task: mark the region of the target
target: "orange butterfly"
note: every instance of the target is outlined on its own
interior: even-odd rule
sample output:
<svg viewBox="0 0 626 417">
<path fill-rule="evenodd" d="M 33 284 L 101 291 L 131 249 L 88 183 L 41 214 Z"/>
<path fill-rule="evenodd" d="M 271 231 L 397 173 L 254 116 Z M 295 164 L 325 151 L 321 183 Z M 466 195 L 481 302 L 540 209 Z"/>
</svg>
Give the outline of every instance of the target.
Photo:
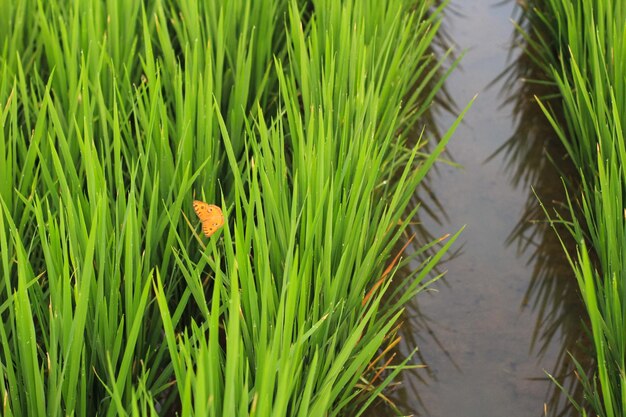
<svg viewBox="0 0 626 417">
<path fill-rule="evenodd" d="M 208 237 L 214 234 L 224 223 L 224 219 L 222 211 L 220 207 L 200 201 L 194 199 L 193 203 L 193 207 L 202 224 L 202 232 Z"/>
</svg>

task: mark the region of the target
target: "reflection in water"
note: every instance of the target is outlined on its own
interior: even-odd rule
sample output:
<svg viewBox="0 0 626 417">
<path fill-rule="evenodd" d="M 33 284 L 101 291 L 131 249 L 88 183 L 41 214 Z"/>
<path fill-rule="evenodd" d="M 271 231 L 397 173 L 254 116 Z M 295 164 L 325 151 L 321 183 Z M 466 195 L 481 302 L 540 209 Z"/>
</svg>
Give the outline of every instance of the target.
<svg viewBox="0 0 626 417">
<path fill-rule="evenodd" d="M 550 344 L 559 343 L 561 348 L 550 373 L 579 404 L 583 394 L 583 388 L 574 372 L 575 368 L 570 356 L 574 356 L 584 369 L 592 369 L 592 356 L 587 354 L 590 342 L 586 332 L 581 331 L 581 317 L 585 317 L 585 309 L 579 294 L 577 281 L 567 260 L 563 247 L 570 253 L 575 253 L 575 240 L 562 224 L 555 224 L 556 233 L 546 220 L 546 214 L 538 201 L 542 202 L 551 218 L 569 218 L 564 182 L 570 187 L 577 177 L 576 169 L 534 98 L 539 97 L 543 100 L 556 95 L 558 89 L 550 83 L 547 74 L 524 52 L 515 61 L 502 75 L 506 77 L 503 92 L 513 107 L 513 113 L 517 120 L 515 132 L 494 154 L 504 153 L 503 161 L 509 168 L 511 182 L 516 186 L 532 188 L 519 221 L 507 239 L 507 244 L 516 244 L 518 251 L 532 254 L 528 260 L 533 266 L 532 276 L 522 304 L 524 308 L 531 308 L 536 314 L 536 325 L 530 348 L 542 357 Z M 579 415 L 566 398 L 566 394 L 554 384 L 548 395 L 547 416 Z M 513 39 L 518 48 L 529 51 L 529 42 L 536 42 L 539 35 L 536 29 L 531 31 L 532 22 L 528 12 L 522 11 L 517 23 L 526 33 L 530 33 L 530 40 L 518 35 Z M 558 112 L 558 102 L 552 102 L 552 109 Z"/>
<path fill-rule="evenodd" d="M 501 214 L 508 206 L 496 201 L 512 191 L 498 189 L 490 193 L 481 188 L 472 189 L 472 183 L 460 185 L 457 193 L 467 193 L 460 197 L 454 191 L 445 191 L 453 197 L 436 198 L 441 187 L 436 178 L 448 174 L 440 171 L 417 196 L 416 202 L 425 203 L 432 221 L 418 224 L 417 235 L 430 236 L 439 233 L 442 224 L 450 231 L 457 227 L 444 210 L 459 204 L 467 206 L 468 220 L 462 219 L 462 223 L 477 223 L 478 233 L 486 234 L 489 243 L 482 247 L 467 232 L 464 244 L 475 253 L 466 257 L 459 248 L 439 269 L 447 268 L 478 289 L 472 294 L 457 282 L 438 281 L 439 294 L 429 297 L 428 290 L 407 307 L 401 334 L 403 342 L 396 350 L 400 357 L 406 357 L 415 346 L 427 346 L 426 350 L 419 350 L 410 363 L 428 365 L 405 372 L 402 384 L 385 394 L 403 414 L 424 415 L 446 415 L 445 409 L 456 409 L 460 415 L 501 415 L 519 407 L 529 416 L 575 416 L 575 412 L 560 389 L 546 378 L 541 369 L 548 371 L 575 398 L 581 398 L 582 389 L 574 375 L 570 353 L 588 369 L 589 356 L 583 354 L 588 342 L 581 330 L 580 318 L 585 314 L 577 292 L 577 284 L 557 235 L 547 221 L 538 197 L 552 216 L 555 210 L 565 215 L 563 178 L 576 178 L 565 153 L 533 98 L 546 96 L 554 92 L 548 84 L 530 81 L 544 78 L 541 72 L 526 55 L 503 50 L 511 59 L 492 78 L 490 83 L 499 89 L 498 103 L 486 108 L 485 114 L 495 109 L 501 112 L 490 117 L 502 119 L 502 108 L 510 108 L 511 129 L 499 146 L 478 144 L 484 161 L 486 155 L 491 154 L 486 164 L 479 163 L 474 172 L 484 177 L 474 181 L 482 184 L 494 174 L 484 168 L 500 164 L 511 189 L 522 196 L 519 200 L 520 215 L 509 224 L 501 220 L 506 233 L 500 241 L 494 225 L 501 219 L 488 216 L 489 226 L 475 213 L 489 211 L 487 205 L 495 204 L 493 210 Z M 520 276 L 513 265 L 508 279 L 523 278 L 523 288 L 505 312 L 501 309 L 508 297 L 502 293 L 502 284 L 478 282 L 486 275 L 502 274 L 498 268 L 476 264 L 482 262 L 507 262 L 496 248 L 504 244 L 505 248 L 514 248 L 526 271 Z M 476 398 L 476 385 L 503 397 L 501 401 L 493 401 L 501 408 L 492 410 L 482 398 Z M 543 380 L 545 406 L 526 391 L 537 391 L 536 384 L 529 388 L 528 381 Z M 497 130 L 479 117 L 483 126 L 473 127 L 469 120 L 470 134 L 485 135 Z M 444 305 L 443 292 L 465 292 L 451 300 L 466 302 L 467 306 Z M 530 315 L 535 325 L 531 330 L 516 329 L 520 314 Z M 565 229 L 556 227 L 569 249 L 574 245 Z M 416 264 L 404 266 L 397 274 L 410 275 Z M 513 38 L 517 50 L 525 47 L 522 36 Z M 489 72 L 489 64 L 471 70 L 472 62 L 466 72 L 476 71 Z M 529 334 L 519 343 L 512 339 L 516 332 Z M 489 300 L 492 286 L 493 296 L 505 299 L 498 305 Z M 527 360 L 518 352 L 511 352 L 511 346 L 526 352 Z M 393 415 L 378 408 L 373 415 Z M 514 28 L 510 25 L 507 33 L 499 33 L 500 38 L 510 35 Z M 425 297 L 428 305 L 439 304 L 437 308 L 423 308 Z M 517 22 L 523 26 L 529 24 L 523 17 Z M 445 98 L 453 100 L 456 90 L 451 86 L 452 95 Z M 499 319 L 503 328 L 513 329 L 504 332 L 497 325 Z M 436 402 L 453 402 L 445 406 L 432 404 Z M 479 35 L 469 42 L 481 42 Z M 474 202 L 467 195 L 479 195 Z M 474 386 L 463 382 L 467 380 L 475 381 Z M 448 101 L 444 108 L 454 108 Z M 442 183 L 454 189 L 454 184 Z M 416 242 L 416 249 L 424 242 Z M 509 401 L 521 402 L 514 406 Z M 440 315 L 451 316 L 442 320 Z"/>
</svg>

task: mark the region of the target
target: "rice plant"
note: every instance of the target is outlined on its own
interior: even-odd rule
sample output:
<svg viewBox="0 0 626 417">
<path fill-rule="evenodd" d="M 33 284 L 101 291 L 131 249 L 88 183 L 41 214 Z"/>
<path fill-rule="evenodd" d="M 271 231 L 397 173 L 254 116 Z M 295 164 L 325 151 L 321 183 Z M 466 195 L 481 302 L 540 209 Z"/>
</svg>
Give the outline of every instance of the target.
<svg viewBox="0 0 626 417">
<path fill-rule="evenodd" d="M 435 6 L 429 1 L 352 2 L 314 1 L 221 1 L 196 3 L 182 0 L 24 1 L 0 3 L 0 103 L 0 177 L 0 392 L 3 416 L 229 415 L 322 416 L 362 413 L 403 368 L 403 363 L 390 366 L 382 353 L 393 340 L 401 307 L 434 277 L 433 268 L 458 235 L 435 240 L 421 250 L 435 250 L 413 274 L 394 287 L 394 297 L 383 298 L 396 269 L 404 263 L 391 248 L 406 239 L 405 230 L 417 210 L 406 211 L 412 195 L 449 140 L 456 124 L 425 153 L 426 138 L 410 146 L 406 134 L 428 107 L 443 82 L 435 79 L 446 59 L 429 53 L 445 4 Z M 207 240 L 191 208 L 194 198 L 221 206 L 226 223 Z"/>
<path fill-rule="evenodd" d="M 626 8 L 621 1 L 597 2 L 586 0 L 570 1 L 550 1 L 537 4 L 534 14 L 541 26 L 549 28 L 549 35 L 541 37 L 532 48 L 537 60 L 543 61 L 550 72 L 559 91 L 564 110 L 565 126 L 560 126 L 550 109 L 550 102 L 544 100 L 541 105 L 580 172 L 583 188 L 580 199 L 577 190 L 570 190 L 571 231 L 579 243 L 576 253 L 570 253 L 570 259 L 577 275 L 579 287 L 589 315 L 589 324 L 595 347 L 597 374 L 588 379 L 579 367 L 579 374 L 586 388 L 586 404 L 579 405 L 579 410 L 584 416 L 589 412 L 601 416 L 623 416 L 626 412 L 626 289 L 624 279 L 626 224 L 623 200 L 626 190 L 626 153 L 624 128 L 626 121 L 626 41 L 624 30 Z"/>
</svg>

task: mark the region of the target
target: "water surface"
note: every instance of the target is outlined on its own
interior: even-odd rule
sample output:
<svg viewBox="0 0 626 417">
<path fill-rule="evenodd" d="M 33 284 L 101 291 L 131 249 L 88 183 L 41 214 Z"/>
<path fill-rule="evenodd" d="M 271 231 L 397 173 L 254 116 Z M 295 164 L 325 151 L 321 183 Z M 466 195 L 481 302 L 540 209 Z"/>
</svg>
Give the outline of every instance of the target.
<svg viewBox="0 0 626 417">
<path fill-rule="evenodd" d="M 447 81 L 447 88 L 457 106 L 462 109 L 476 93 L 478 98 L 450 142 L 448 153 L 463 169 L 440 165 L 429 183 L 444 210 L 441 223 L 425 220 L 427 229 L 437 237 L 467 226 L 456 245 L 462 251 L 441 266 L 448 271 L 445 279 L 434 284 L 431 291 L 419 294 L 409 311 L 408 325 L 404 335 L 407 347 L 416 343 L 420 350 L 416 363 L 425 363 L 429 368 L 405 373 L 403 387 L 390 395 L 404 412 L 433 417 L 464 417 L 570 415 L 563 397 L 546 376 L 545 370 L 561 379 L 570 374 L 565 384 L 574 384 L 567 350 L 575 351 L 581 340 L 580 320 L 582 312 L 576 290 L 576 282 L 555 233 L 548 227 L 532 187 L 549 208 L 563 201 L 563 189 L 558 169 L 568 169 L 562 150 L 529 94 L 519 83 L 514 72 L 511 77 L 500 77 L 507 67 L 517 64 L 519 73 L 527 73 L 526 63 L 511 47 L 515 1 L 467 0 L 452 3 L 453 13 L 448 12 L 445 26 L 458 51 L 465 51 L 461 66 Z M 445 114 L 436 117 L 440 130 L 444 131 L 453 123 L 454 115 Z M 556 168 L 546 156 L 557 159 Z"/>
</svg>

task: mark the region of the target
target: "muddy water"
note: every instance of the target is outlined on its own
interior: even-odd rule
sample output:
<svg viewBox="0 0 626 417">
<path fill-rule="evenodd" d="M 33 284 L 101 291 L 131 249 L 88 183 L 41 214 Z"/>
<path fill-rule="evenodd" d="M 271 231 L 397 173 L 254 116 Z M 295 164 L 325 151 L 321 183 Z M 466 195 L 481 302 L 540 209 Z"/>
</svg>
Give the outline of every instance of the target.
<svg viewBox="0 0 626 417">
<path fill-rule="evenodd" d="M 527 63 L 511 50 L 515 1 L 494 0 L 456 0 L 446 18 L 446 31 L 457 45 L 456 50 L 466 51 L 460 68 L 447 80 L 447 88 L 458 107 L 462 108 L 477 93 L 478 98 L 449 145 L 450 156 L 464 168 L 460 169 L 440 165 L 430 184 L 445 212 L 440 223 L 425 218 L 426 227 L 435 237 L 467 226 L 456 246 L 461 252 L 441 266 L 447 271 L 445 279 L 434 284 L 431 291 L 419 295 L 408 311 L 408 328 L 403 335 L 407 346 L 419 345 L 420 352 L 414 363 L 426 364 L 427 368 L 406 372 L 402 387 L 390 395 L 404 413 L 436 417 L 542 416 L 575 415 L 567 409 L 565 399 L 546 376 L 546 371 L 556 376 L 574 391 L 579 388 L 571 376 L 572 365 L 566 351 L 575 351 L 581 342 L 581 307 L 576 294 L 576 283 L 554 232 L 546 225 L 532 187 L 549 208 L 563 201 L 561 175 L 546 156 L 556 159 L 561 170 L 568 166 L 558 143 L 530 98 L 533 94 L 520 85 L 515 72 L 528 73 Z M 451 115 L 440 115 L 437 122 L 444 132 L 454 119 Z M 511 63 L 514 67 L 511 77 L 499 77 Z"/>
</svg>

